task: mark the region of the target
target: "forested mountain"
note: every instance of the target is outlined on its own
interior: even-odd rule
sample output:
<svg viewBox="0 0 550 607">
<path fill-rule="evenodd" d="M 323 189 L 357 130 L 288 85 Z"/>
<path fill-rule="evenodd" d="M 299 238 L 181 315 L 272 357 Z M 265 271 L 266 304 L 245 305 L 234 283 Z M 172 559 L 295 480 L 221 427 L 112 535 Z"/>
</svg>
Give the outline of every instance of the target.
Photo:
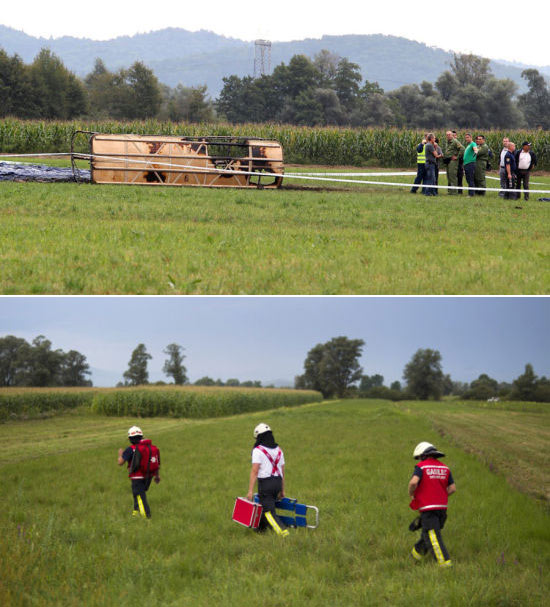
<svg viewBox="0 0 550 607">
<path fill-rule="evenodd" d="M 222 77 L 231 75 L 244 76 L 253 74 L 254 44 L 204 31 L 192 32 L 177 28 L 170 28 L 154 32 L 120 37 L 106 41 L 65 37 L 55 39 L 37 38 L 11 28 L 0 25 L 0 46 L 9 54 L 17 53 L 25 62 L 31 62 L 42 48 L 48 47 L 61 59 L 67 68 L 82 77 L 92 71 L 95 59 L 100 57 L 110 70 L 127 67 L 137 60 L 145 62 L 152 69 L 161 82 L 173 87 L 180 83 L 188 87 L 206 85 L 211 96 L 216 98 L 223 86 Z M 441 73 L 447 69 L 452 59 L 452 53 L 403 38 L 378 34 L 368 35 L 324 36 L 319 39 L 308 39 L 297 41 L 272 43 L 271 67 L 290 60 L 296 53 L 312 57 L 324 48 L 359 65 L 363 78 L 378 83 L 387 92 L 405 84 L 435 81 Z M 526 84 L 520 75 L 523 68 L 506 62 L 491 61 L 490 68 L 496 78 L 511 78 L 523 93 L 526 89 Z M 537 69 L 542 73 L 550 77 L 550 66 Z"/>
</svg>

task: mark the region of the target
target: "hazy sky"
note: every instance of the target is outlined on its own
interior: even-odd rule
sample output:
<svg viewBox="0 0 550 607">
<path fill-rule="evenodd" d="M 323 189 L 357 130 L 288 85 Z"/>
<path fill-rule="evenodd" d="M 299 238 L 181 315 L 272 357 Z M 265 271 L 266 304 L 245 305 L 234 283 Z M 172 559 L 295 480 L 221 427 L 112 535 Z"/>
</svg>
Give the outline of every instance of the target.
<svg viewBox="0 0 550 607">
<path fill-rule="evenodd" d="M 162 352 L 168 343 L 175 342 L 185 347 L 185 362 L 191 382 L 205 375 L 225 380 L 231 378 L 261 380 L 264 384 L 276 380 L 293 381 L 294 376 L 303 372 L 303 362 L 309 350 L 315 345 L 341 335 L 366 341 L 361 363 L 366 374 L 382 373 L 387 384 L 402 379 L 403 368 L 418 348 L 431 348 L 441 351 L 444 372 L 455 380 L 471 381 L 484 372 L 500 381 L 512 380 L 523 372 L 526 363 L 531 362 L 538 375 L 550 376 L 550 298 L 450 297 L 143 297 L 0 297 L 0 337 L 10 334 L 30 340 L 41 333 L 51 340 L 54 348 L 76 349 L 85 355 L 93 371 L 92 380 L 96 386 L 114 385 L 121 380 L 133 350 L 138 343 L 144 343 L 153 358 L 149 363 L 150 381 L 167 380 L 161 370 L 166 357 Z"/>
<path fill-rule="evenodd" d="M 497 2 L 444 2 L 432 4 L 415 3 L 408 0 L 391 0 L 387 2 L 369 2 L 353 0 L 325 3 L 312 0 L 281 0 L 271 3 L 229 3 L 225 0 L 211 0 L 207 3 L 168 0 L 158 3 L 140 0 L 96 0 L 91 3 L 76 3 L 66 0 L 27 0 L 21 4 L 4 0 L 0 14 L 0 23 L 36 36 L 57 37 L 68 35 L 98 39 L 106 39 L 170 27 L 178 27 L 193 31 L 203 29 L 249 41 L 260 37 L 279 42 L 313 37 L 318 38 L 325 34 L 369 34 L 380 33 L 405 37 L 448 50 L 471 52 L 492 58 L 542 65 L 550 65 L 550 46 L 548 42 L 548 0 L 529 0 L 525 5 L 513 0 L 501 0 Z"/>
</svg>

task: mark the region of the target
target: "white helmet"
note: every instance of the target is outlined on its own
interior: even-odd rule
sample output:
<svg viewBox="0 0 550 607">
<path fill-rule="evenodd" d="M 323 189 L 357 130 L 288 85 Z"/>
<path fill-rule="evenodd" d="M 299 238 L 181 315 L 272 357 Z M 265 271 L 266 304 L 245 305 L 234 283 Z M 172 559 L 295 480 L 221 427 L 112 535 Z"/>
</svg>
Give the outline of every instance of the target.
<svg viewBox="0 0 550 607">
<path fill-rule="evenodd" d="M 129 438 L 137 436 L 143 436 L 142 430 L 138 427 L 136 426 L 132 426 L 128 431 L 128 436 Z"/>
<path fill-rule="evenodd" d="M 260 423 L 255 427 L 254 432 L 254 438 L 257 438 L 258 436 L 259 435 L 269 431 L 271 431 L 271 429 L 268 425 L 264 423 Z"/>
<path fill-rule="evenodd" d="M 424 455 L 429 455 L 437 457 L 443 457 L 444 455 L 442 452 L 438 451 L 434 445 L 430 443 L 424 441 L 419 443 L 415 448 L 413 452 L 413 458 L 418 459 Z"/>
</svg>

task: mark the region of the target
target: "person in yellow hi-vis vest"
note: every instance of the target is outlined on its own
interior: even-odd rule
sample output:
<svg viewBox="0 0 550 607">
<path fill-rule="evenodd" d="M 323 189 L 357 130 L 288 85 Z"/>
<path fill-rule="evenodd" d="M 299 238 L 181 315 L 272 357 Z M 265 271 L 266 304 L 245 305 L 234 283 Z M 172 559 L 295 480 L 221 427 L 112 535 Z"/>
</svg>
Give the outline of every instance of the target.
<svg viewBox="0 0 550 607">
<path fill-rule="evenodd" d="M 426 155 L 425 148 L 427 137 L 427 133 L 424 138 L 420 144 L 416 147 L 417 161 L 417 174 L 413 183 L 410 193 L 416 194 L 419 185 L 424 183 L 426 175 Z M 422 193 L 424 193 L 424 189 L 423 187 Z"/>
<path fill-rule="evenodd" d="M 258 486 L 258 497 L 263 510 L 258 529 L 259 533 L 270 527 L 281 537 L 287 537 L 289 533 L 285 526 L 276 514 L 275 502 L 279 498 L 284 497 L 284 479 L 285 463 L 283 451 L 275 441 L 270 427 L 264 423 L 260 423 L 255 427 L 254 432 L 255 443 L 252 450 L 252 462 L 247 499 L 252 501 L 254 488 L 257 480 Z"/>
</svg>

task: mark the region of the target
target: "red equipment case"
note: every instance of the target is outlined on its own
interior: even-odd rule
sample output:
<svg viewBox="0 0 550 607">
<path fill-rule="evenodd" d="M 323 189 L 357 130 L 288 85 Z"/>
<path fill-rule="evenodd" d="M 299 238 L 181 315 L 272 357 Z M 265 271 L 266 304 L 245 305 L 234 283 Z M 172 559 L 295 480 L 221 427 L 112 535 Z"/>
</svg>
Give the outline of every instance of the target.
<svg viewBox="0 0 550 607">
<path fill-rule="evenodd" d="M 240 497 L 236 497 L 232 518 L 232 520 L 244 526 L 255 529 L 258 528 L 259 523 L 262 513 L 263 507 L 259 504 Z"/>
</svg>

